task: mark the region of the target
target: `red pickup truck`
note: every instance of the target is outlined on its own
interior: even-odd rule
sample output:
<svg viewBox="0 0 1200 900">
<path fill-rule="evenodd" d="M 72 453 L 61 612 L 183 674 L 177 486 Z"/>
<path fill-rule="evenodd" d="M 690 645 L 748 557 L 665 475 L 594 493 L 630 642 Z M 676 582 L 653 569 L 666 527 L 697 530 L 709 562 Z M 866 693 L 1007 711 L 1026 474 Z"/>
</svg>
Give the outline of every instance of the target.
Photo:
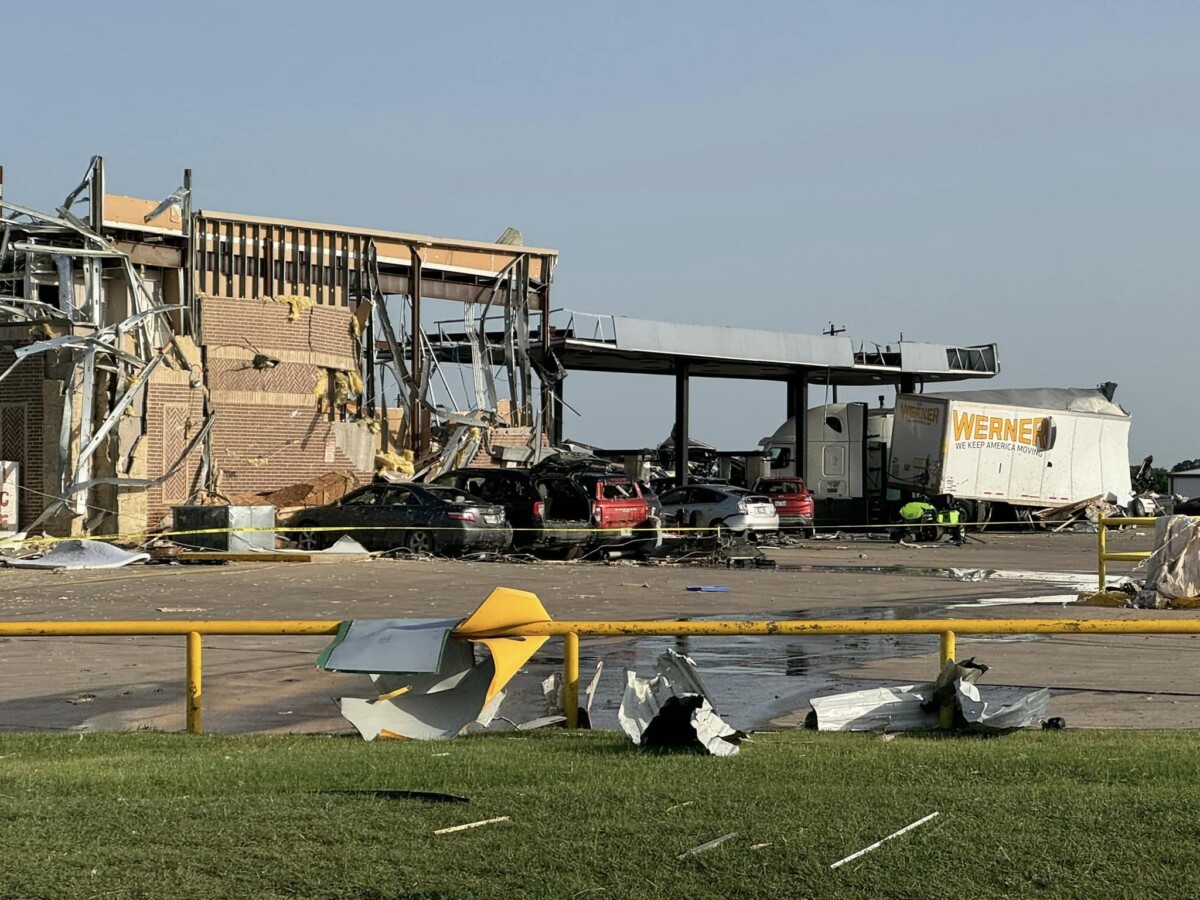
<svg viewBox="0 0 1200 900">
<path fill-rule="evenodd" d="M 592 505 L 592 524 L 595 528 L 620 530 L 598 535 L 605 544 L 612 538 L 629 538 L 632 529 L 643 526 L 649 517 L 649 507 L 637 482 L 625 475 L 604 473 L 581 473 L 576 476 L 576 480 L 588 495 Z"/>
</svg>

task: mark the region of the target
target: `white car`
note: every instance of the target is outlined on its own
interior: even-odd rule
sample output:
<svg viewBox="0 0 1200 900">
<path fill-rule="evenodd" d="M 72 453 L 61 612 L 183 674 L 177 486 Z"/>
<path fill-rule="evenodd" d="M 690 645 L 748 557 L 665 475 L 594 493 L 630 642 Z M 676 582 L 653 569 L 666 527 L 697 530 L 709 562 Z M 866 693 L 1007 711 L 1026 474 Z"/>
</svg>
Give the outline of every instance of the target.
<svg viewBox="0 0 1200 900">
<path fill-rule="evenodd" d="M 772 499 L 744 488 L 722 484 L 698 484 L 671 489 L 660 495 L 662 525 L 668 530 L 673 526 L 700 527 L 720 526 L 731 531 L 769 532 L 779 530 L 779 519 Z"/>
</svg>

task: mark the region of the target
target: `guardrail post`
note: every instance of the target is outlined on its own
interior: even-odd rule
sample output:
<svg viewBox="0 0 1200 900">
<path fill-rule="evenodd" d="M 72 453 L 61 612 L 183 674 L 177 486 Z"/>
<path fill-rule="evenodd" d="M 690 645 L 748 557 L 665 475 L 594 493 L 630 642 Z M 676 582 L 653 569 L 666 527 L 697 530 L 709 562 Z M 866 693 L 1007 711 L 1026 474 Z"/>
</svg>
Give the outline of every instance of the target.
<svg viewBox="0 0 1200 900">
<path fill-rule="evenodd" d="M 577 633 L 572 632 L 564 635 L 564 672 L 562 696 L 567 729 L 574 729 L 578 728 L 579 694 L 579 637 Z"/>
<path fill-rule="evenodd" d="M 186 640 L 186 731 L 191 734 L 201 733 L 202 709 L 201 705 L 202 689 L 202 650 L 201 635 L 197 632 L 188 632 Z"/>
<path fill-rule="evenodd" d="M 947 661 L 954 661 L 956 657 L 956 648 L 955 633 L 951 631 L 945 631 L 940 634 L 940 668 L 944 668 Z M 948 729 L 953 726 L 953 717 L 954 713 L 953 698 L 939 709 L 939 728 Z"/>
<path fill-rule="evenodd" d="M 1107 552 L 1106 543 L 1106 535 L 1107 527 L 1105 519 L 1102 516 L 1098 521 L 1098 569 L 1099 591 L 1103 593 L 1106 589 L 1107 574 L 1106 571 L 1106 556 Z"/>
</svg>

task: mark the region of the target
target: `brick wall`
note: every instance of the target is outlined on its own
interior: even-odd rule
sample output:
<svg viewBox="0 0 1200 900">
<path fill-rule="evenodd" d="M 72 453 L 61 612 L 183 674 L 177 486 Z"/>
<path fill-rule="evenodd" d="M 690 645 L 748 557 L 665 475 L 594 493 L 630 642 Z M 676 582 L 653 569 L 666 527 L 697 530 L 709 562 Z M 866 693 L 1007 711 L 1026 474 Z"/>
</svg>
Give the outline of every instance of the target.
<svg viewBox="0 0 1200 900">
<path fill-rule="evenodd" d="M 225 346 L 247 347 L 247 341 L 266 353 L 275 350 L 309 351 L 353 359 L 353 337 L 350 330 L 351 310 L 337 307 L 316 307 L 299 311 L 295 320 L 289 320 L 290 308 L 286 303 L 259 300 L 204 297 L 201 301 L 201 343 L 210 348 Z"/>
<path fill-rule="evenodd" d="M 146 476 L 153 479 L 162 476 L 176 460 L 204 422 L 203 391 L 189 387 L 185 378 L 165 372 L 161 376 L 156 371 L 146 389 Z M 146 505 L 146 526 L 156 527 L 172 506 L 182 504 L 198 485 L 197 479 L 201 461 L 201 450 L 199 446 L 184 462 L 176 472 L 162 484 L 147 490 Z"/>
<path fill-rule="evenodd" d="M 0 383 L 0 459 L 14 460 L 20 463 L 19 499 L 20 503 L 19 522 L 22 527 L 33 521 L 42 511 L 46 503 L 44 492 L 46 488 L 43 448 L 44 433 L 42 396 L 44 375 L 43 357 L 39 354 L 27 358 Z M 0 372 L 6 371 L 16 360 L 14 350 L 0 346 Z"/>
<path fill-rule="evenodd" d="M 320 410 L 313 392 L 321 369 L 355 370 L 351 309 L 320 306 L 300 311 L 294 320 L 289 319 L 290 308 L 284 303 L 204 297 L 202 303 L 202 342 L 206 355 L 206 383 L 210 392 L 210 402 L 217 415 L 212 434 L 213 462 L 220 474 L 219 487 L 225 495 L 274 490 L 313 479 L 334 471 L 369 477 L 372 469 L 345 453 L 335 432 L 348 426 L 335 426 L 328 412 Z M 275 367 L 259 370 L 252 365 L 255 350 L 281 360 Z"/>
</svg>

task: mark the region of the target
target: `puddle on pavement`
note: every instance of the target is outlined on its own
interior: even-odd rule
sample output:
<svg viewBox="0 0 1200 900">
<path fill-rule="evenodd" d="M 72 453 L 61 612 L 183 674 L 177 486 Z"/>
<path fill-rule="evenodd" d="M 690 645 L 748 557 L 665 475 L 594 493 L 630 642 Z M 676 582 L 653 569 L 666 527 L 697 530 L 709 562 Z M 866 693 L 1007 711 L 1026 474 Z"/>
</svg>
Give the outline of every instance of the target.
<svg viewBox="0 0 1200 900">
<path fill-rule="evenodd" d="M 669 648 L 692 658 L 720 714 L 735 727 L 746 729 L 761 727 L 775 717 L 806 707 L 808 699 L 817 695 L 877 684 L 834 676 L 835 671 L 852 668 L 866 661 L 916 655 L 937 650 L 937 635 L 849 635 L 845 636 L 769 636 L 655 637 L 632 639 L 581 640 L 580 655 L 581 692 L 591 680 L 598 659 L 605 661 L 592 709 L 593 728 L 618 729 L 617 714 L 625 684 L 625 669 L 631 669 L 643 676 L 653 676 L 655 659 Z M 848 608 L 836 611 L 820 610 L 774 611 L 769 619 L 857 619 L 884 620 L 921 617 L 917 607 L 900 606 L 889 608 Z M 549 658 L 528 667 L 528 673 L 539 679 L 561 669 L 561 658 Z M 708 619 L 762 619 L 763 613 L 691 617 L 693 622 Z"/>
<path fill-rule="evenodd" d="M 598 658 L 605 663 L 591 711 L 594 729 L 618 730 L 617 712 L 624 689 L 626 668 L 646 677 L 654 675 L 654 660 L 668 648 L 692 658 L 719 712 L 734 727 L 749 729 L 765 727 L 771 720 L 797 710 L 807 709 L 810 698 L 831 693 L 874 687 L 884 682 L 835 676 L 833 672 L 849 670 L 868 661 L 926 654 L 938 650 L 937 635 L 849 635 L 845 636 L 769 636 L 655 637 L 632 639 L 583 639 L 580 648 L 581 692 L 591 680 Z M 834 610 L 799 610 L 696 616 L 687 620 L 726 619 L 742 620 L 771 619 L 887 620 L 921 618 L 942 614 L 942 610 L 903 604 L 887 608 L 863 607 Z M 1043 641 L 1046 635 L 962 636 L 961 644 Z M 540 658 L 526 672 L 539 680 L 561 669 L 561 657 Z M 989 698 L 1005 702 L 1020 695 L 1018 690 L 1008 699 L 989 691 Z M 517 693 L 528 696 L 523 684 Z M 528 718 L 542 714 L 539 707 Z"/>
</svg>

